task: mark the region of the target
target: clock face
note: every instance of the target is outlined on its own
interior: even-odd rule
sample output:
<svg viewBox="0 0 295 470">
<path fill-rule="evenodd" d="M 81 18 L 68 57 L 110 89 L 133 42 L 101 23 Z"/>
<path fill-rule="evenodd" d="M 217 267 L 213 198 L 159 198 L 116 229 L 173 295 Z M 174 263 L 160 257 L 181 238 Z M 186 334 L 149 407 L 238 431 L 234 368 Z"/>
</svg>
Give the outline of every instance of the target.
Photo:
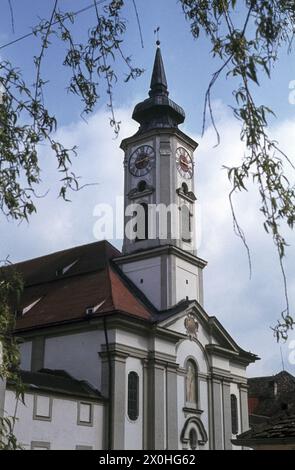
<svg viewBox="0 0 295 470">
<path fill-rule="evenodd" d="M 155 159 L 155 151 L 151 146 L 147 145 L 143 145 L 138 148 L 134 151 L 130 157 L 129 162 L 129 170 L 132 175 L 136 177 L 141 177 L 147 174 L 152 170 Z"/>
<path fill-rule="evenodd" d="M 187 179 L 191 179 L 193 175 L 193 163 L 192 159 L 187 150 L 186 151 L 183 147 L 179 147 L 176 152 L 176 163 L 178 171 L 183 178 Z"/>
</svg>

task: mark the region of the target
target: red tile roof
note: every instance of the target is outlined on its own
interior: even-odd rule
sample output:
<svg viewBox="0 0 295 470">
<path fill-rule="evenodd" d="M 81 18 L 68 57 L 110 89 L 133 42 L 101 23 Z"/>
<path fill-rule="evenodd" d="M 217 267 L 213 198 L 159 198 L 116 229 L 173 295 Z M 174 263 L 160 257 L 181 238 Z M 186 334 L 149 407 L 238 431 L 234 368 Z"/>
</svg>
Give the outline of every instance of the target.
<svg viewBox="0 0 295 470">
<path fill-rule="evenodd" d="M 97 242 L 74 248 L 17 264 L 15 268 L 22 273 L 25 281 L 25 288 L 22 298 L 20 313 L 17 320 L 16 330 L 30 329 L 53 324 L 85 319 L 87 321 L 86 309 L 92 307 L 96 311 L 90 316 L 98 316 L 104 314 L 110 314 L 116 311 L 151 321 L 152 313 L 136 293 L 136 288 L 132 289 L 132 283 L 125 283 L 124 276 L 120 274 L 120 269 L 114 267 L 111 260 L 122 254 L 107 242 Z M 23 310 L 31 305 L 34 306 L 23 315 Z M 70 267 L 67 271 L 63 273 L 63 269 Z"/>
</svg>

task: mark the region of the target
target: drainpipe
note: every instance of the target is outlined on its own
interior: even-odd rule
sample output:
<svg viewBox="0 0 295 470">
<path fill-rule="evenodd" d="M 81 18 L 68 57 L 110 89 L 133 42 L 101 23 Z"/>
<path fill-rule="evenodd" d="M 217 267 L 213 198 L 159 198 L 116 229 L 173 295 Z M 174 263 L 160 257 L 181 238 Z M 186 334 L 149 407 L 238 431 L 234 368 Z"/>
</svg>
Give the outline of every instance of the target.
<svg viewBox="0 0 295 470">
<path fill-rule="evenodd" d="M 112 450 L 112 442 L 113 436 L 112 429 L 112 425 L 113 391 L 113 382 L 112 363 L 110 351 L 109 347 L 109 343 L 107 327 L 107 321 L 105 315 L 103 319 L 103 320 L 105 340 L 106 344 L 106 348 L 108 361 L 108 433 L 107 446 L 108 450 Z"/>
</svg>

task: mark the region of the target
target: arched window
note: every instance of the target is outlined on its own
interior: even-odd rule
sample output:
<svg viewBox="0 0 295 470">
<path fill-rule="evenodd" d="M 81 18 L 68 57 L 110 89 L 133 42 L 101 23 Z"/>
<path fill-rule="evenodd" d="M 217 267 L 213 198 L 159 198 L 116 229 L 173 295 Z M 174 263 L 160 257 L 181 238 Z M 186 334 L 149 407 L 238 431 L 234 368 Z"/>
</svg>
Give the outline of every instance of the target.
<svg viewBox="0 0 295 470">
<path fill-rule="evenodd" d="M 197 386 L 198 388 L 197 379 L 197 368 L 195 363 L 193 360 L 189 359 L 187 362 L 186 369 L 186 402 L 188 403 L 197 405 L 198 397 L 198 393 Z"/>
<path fill-rule="evenodd" d="M 238 408 L 237 399 L 236 395 L 232 394 L 231 395 L 231 413 L 232 429 L 232 433 L 233 435 L 237 435 L 238 433 Z"/>
<path fill-rule="evenodd" d="M 146 181 L 142 180 L 138 183 L 137 188 L 139 192 L 141 192 L 145 191 L 147 189 L 147 185 Z"/>
<path fill-rule="evenodd" d="M 138 417 L 139 413 L 139 377 L 136 372 L 130 372 L 128 375 L 128 416 L 131 421 L 136 421 Z"/>
</svg>

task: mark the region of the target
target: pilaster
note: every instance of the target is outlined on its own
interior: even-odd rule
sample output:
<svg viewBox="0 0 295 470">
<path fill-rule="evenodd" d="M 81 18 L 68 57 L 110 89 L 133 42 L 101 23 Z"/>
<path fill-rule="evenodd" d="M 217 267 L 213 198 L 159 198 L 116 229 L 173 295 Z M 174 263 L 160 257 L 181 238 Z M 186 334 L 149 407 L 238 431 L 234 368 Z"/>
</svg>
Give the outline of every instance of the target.
<svg viewBox="0 0 295 470">
<path fill-rule="evenodd" d="M 178 447 L 178 418 L 177 385 L 177 364 L 173 365 L 167 366 L 166 373 L 167 374 L 166 387 L 167 417 L 167 450 L 176 450 Z"/>
<path fill-rule="evenodd" d="M 108 353 L 105 348 L 100 354 L 102 361 L 102 394 L 109 399 L 108 406 L 108 417 L 106 417 L 106 429 L 109 429 L 109 423 L 111 426 L 110 438 L 111 440 L 111 449 L 116 450 L 123 450 L 125 446 L 125 426 L 126 404 L 126 360 L 129 355 L 112 349 Z M 110 384 L 109 374 L 111 368 L 111 382 Z"/>
<path fill-rule="evenodd" d="M 164 388 L 164 376 L 165 368 L 163 364 L 155 359 L 149 359 L 149 371 L 148 373 L 149 379 L 149 432 L 148 445 L 150 450 L 164 450 L 165 448 L 164 435 L 165 429 L 164 416 L 165 418 L 164 409 L 165 405 Z"/>
<path fill-rule="evenodd" d="M 226 450 L 230 450 L 232 449 L 231 438 L 232 440 L 231 418 L 231 413 L 230 390 L 230 382 L 226 381 L 222 381 L 222 388 L 223 394 L 222 392 L 223 400 L 223 419 L 224 425 L 223 423 L 224 433 L 224 449 Z"/>
<path fill-rule="evenodd" d="M 239 387 L 240 399 L 240 404 L 241 428 L 241 432 L 246 432 L 249 428 L 249 421 L 248 400 L 248 386 L 240 383 Z"/>
<path fill-rule="evenodd" d="M 212 381 L 212 395 L 213 407 L 212 405 L 213 413 L 214 439 L 214 450 L 223 450 L 223 434 L 222 411 L 222 394 L 221 381 L 213 378 Z"/>
</svg>

